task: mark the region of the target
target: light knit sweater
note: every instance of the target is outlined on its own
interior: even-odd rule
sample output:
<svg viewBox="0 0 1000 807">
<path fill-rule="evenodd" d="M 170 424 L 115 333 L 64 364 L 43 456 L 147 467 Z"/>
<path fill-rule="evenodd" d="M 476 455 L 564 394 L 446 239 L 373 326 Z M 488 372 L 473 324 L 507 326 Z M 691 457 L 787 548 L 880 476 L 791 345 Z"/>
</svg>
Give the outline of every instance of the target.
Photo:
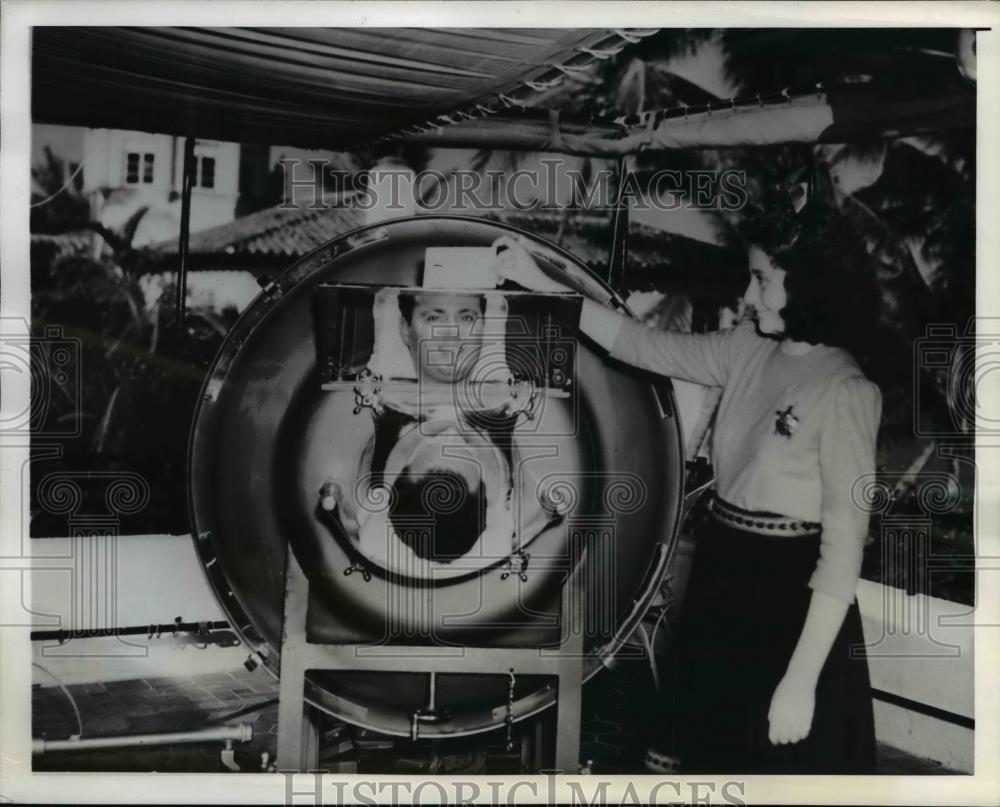
<svg viewBox="0 0 1000 807">
<path fill-rule="evenodd" d="M 620 316 L 586 330 L 617 359 L 658 374 L 723 389 L 713 437 L 712 451 L 718 495 L 727 502 L 751 511 L 764 511 L 821 523 L 821 554 L 808 585 L 850 603 L 854 600 L 870 515 L 859 496 L 857 481 L 874 472 L 876 439 L 881 412 L 881 397 L 878 387 L 867 379 L 847 351 L 820 345 L 801 355 L 785 354 L 778 341 L 760 336 L 750 321 L 730 330 L 704 334 L 660 332 Z"/>
</svg>

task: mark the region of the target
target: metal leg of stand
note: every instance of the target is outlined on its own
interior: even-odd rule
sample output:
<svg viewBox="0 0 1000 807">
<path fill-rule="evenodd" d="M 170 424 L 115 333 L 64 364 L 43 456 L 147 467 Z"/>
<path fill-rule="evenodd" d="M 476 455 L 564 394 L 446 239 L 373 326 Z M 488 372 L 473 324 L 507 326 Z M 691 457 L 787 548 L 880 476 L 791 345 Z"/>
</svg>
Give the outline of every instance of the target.
<svg viewBox="0 0 1000 807">
<path fill-rule="evenodd" d="M 309 588 L 307 578 L 290 549 L 287 564 L 282 648 L 280 670 L 278 717 L 277 760 L 280 770 L 312 771 L 318 767 L 319 741 L 315 711 L 304 702 L 305 670 L 303 660 L 306 638 L 306 621 Z"/>
<path fill-rule="evenodd" d="M 579 764 L 586 602 L 582 580 L 586 559 L 582 558 L 562 591 L 562 636 L 558 647 L 530 649 L 510 649 L 467 647 L 461 657 L 443 653 L 440 658 L 416 656 L 406 662 L 408 671 L 434 673 L 466 673 L 473 671 L 503 675 L 506 669 L 514 668 L 518 674 L 555 675 L 558 679 L 555 756 L 555 769 L 569 775 L 578 774 Z M 293 553 L 289 550 L 286 572 L 286 585 L 280 669 L 277 762 L 279 770 L 313 771 L 318 767 L 319 737 L 315 711 L 304 702 L 305 675 L 308 669 L 340 670 L 349 669 L 399 669 L 401 659 L 391 654 L 384 659 L 369 655 L 356 655 L 357 647 L 350 645 L 317 645 L 308 643 L 306 632 L 309 591 L 309 582 Z"/>
<path fill-rule="evenodd" d="M 533 729 L 532 746 L 532 767 L 521 772 L 525 773 L 536 773 L 540 771 L 544 768 L 545 745 L 546 739 L 546 723 L 548 719 L 548 714 L 542 714 L 537 717 L 534 723 Z"/>
<path fill-rule="evenodd" d="M 557 729 L 555 753 L 555 769 L 566 775 L 578 774 L 580 765 L 581 699 L 582 689 L 578 682 L 574 684 L 569 682 L 569 676 L 560 676 L 560 689 L 557 701 Z"/>
<path fill-rule="evenodd" d="M 584 648 L 583 642 L 586 614 L 586 602 L 581 578 L 585 570 L 586 557 L 583 557 L 563 589 L 562 604 L 563 636 L 558 651 L 560 657 L 557 700 L 555 758 L 555 769 L 567 775 L 575 775 L 579 772 Z"/>
<path fill-rule="evenodd" d="M 280 687 L 278 745 L 278 769 L 285 771 L 308 772 L 317 770 L 319 751 L 319 733 L 314 709 L 306 704 L 300 695 L 297 700 L 293 692 L 286 692 L 283 682 Z"/>
</svg>

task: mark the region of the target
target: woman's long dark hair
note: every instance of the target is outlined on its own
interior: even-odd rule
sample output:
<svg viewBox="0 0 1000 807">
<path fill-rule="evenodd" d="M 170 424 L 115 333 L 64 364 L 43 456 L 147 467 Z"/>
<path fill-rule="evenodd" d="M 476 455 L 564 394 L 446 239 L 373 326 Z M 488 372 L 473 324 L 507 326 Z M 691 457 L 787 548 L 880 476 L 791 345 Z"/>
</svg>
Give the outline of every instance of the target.
<svg viewBox="0 0 1000 807">
<path fill-rule="evenodd" d="M 881 298 L 874 266 L 862 236 L 848 219 L 834 207 L 810 201 L 798 214 L 789 215 L 782 224 L 749 222 L 744 232 L 746 242 L 761 249 L 770 256 L 776 266 L 785 271 L 785 289 L 789 300 L 780 313 L 785 322 L 784 336 L 794 340 L 843 348 L 851 354 L 870 378 L 876 382 L 878 374 L 872 360 L 872 347 L 879 329 Z"/>
</svg>

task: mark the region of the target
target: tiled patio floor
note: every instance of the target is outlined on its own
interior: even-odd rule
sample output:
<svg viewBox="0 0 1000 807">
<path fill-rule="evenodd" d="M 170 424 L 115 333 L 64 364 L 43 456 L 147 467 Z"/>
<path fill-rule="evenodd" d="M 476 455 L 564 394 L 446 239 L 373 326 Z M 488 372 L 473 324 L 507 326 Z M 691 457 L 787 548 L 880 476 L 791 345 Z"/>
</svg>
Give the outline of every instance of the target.
<svg viewBox="0 0 1000 807">
<path fill-rule="evenodd" d="M 252 672 L 240 669 L 225 673 L 215 673 L 179 678 L 153 678 L 78 685 L 68 687 L 80 711 L 85 736 L 193 730 L 211 724 L 247 722 L 253 724 L 254 740 L 238 748 L 237 760 L 245 772 L 261 770 L 263 753 L 274 760 L 277 731 L 277 683 L 263 668 Z M 224 771 L 217 746 L 179 746 L 144 749 L 53 753 L 35 757 L 35 770 L 174 771 L 203 772 Z M 601 712 L 589 711 L 584 717 L 582 755 L 596 758 L 595 773 L 640 773 L 641 744 L 627 727 L 607 720 L 608 705 L 617 711 L 619 688 L 601 692 Z M 76 719 L 64 693 L 58 687 L 33 687 L 33 733 L 36 738 L 61 739 L 77 732 Z M 913 756 L 885 744 L 879 744 L 879 771 L 886 774 L 959 774 L 935 762 Z M 412 748 L 396 754 L 397 759 L 414 756 Z M 367 764 L 376 764 L 377 757 L 370 757 Z M 388 762 L 384 752 L 379 765 Z M 367 762 L 361 758 L 361 772 Z"/>
</svg>

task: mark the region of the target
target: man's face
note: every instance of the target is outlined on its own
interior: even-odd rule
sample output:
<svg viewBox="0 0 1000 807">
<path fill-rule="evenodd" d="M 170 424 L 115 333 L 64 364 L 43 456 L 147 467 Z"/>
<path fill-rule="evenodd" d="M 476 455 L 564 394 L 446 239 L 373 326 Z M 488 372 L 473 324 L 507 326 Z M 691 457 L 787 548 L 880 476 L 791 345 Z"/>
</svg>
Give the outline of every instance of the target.
<svg viewBox="0 0 1000 807">
<path fill-rule="evenodd" d="M 442 383 L 453 383 L 466 377 L 475 364 L 481 349 L 481 329 L 475 327 L 482 316 L 481 297 L 475 294 L 443 293 L 419 293 L 414 296 L 414 306 L 410 322 L 401 321 L 401 335 L 412 356 L 420 380 Z"/>
</svg>

